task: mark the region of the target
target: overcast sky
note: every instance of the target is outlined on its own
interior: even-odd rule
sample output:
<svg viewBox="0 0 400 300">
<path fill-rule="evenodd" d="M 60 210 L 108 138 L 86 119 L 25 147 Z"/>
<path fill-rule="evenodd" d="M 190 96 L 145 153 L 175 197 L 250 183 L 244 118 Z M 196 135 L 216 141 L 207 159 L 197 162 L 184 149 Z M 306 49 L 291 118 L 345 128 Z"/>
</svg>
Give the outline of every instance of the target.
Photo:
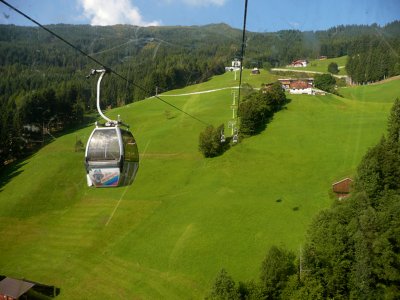
<svg viewBox="0 0 400 300">
<path fill-rule="evenodd" d="M 226 23 L 236 28 L 241 28 L 243 22 L 244 0 L 5 0 L 42 24 L 54 24 L 58 23 L 104 25 L 127 24 L 146 26 L 194 25 L 201 25 L 213 23 Z M 248 0 L 248 12 L 247 29 L 251 31 L 268 32 L 284 29 L 314 30 L 325 29 L 342 24 L 369 24 L 376 23 L 383 25 L 400 18 L 400 0 L 309 0 L 305 1 L 295 0 L 276 1 L 264 0 Z M 0 24 L 35 25 L 18 15 L 0 2 Z"/>
</svg>

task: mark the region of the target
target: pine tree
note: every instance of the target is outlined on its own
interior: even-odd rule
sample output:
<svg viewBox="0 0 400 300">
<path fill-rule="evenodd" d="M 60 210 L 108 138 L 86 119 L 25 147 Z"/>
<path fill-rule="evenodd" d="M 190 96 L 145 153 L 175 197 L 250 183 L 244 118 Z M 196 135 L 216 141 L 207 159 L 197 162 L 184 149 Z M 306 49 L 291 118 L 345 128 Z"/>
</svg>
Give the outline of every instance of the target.
<svg viewBox="0 0 400 300">
<path fill-rule="evenodd" d="M 213 286 L 210 293 L 206 298 L 208 300 L 238 300 L 239 298 L 239 294 L 235 286 L 235 283 L 231 276 L 229 276 L 226 270 L 222 269 L 215 279 Z"/>
<path fill-rule="evenodd" d="M 337 63 L 335 62 L 331 62 L 328 66 L 328 72 L 332 73 L 333 74 L 337 74 L 339 73 L 339 69 Z"/>
<path fill-rule="evenodd" d="M 388 122 L 388 139 L 389 141 L 394 143 L 396 142 L 400 142 L 400 100 L 397 98 L 394 103 L 392 107 Z"/>
<path fill-rule="evenodd" d="M 282 291 L 285 287 L 290 276 L 296 273 L 296 268 L 294 263 L 295 255 L 291 252 L 285 249 L 272 246 L 268 252 L 263 262 L 262 263 L 260 279 L 261 280 L 261 284 L 268 299 L 278 299 Z"/>
<path fill-rule="evenodd" d="M 209 158 L 217 156 L 223 153 L 226 148 L 224 144 L 221 140 L 221 134 L 224 130 L 224 126 L 222 123 L 219 127 L 215 128 L 211 125 L 207 126 L 199 135 L 199 151 L 205 156 L 203 157 Z"/>
</svg>

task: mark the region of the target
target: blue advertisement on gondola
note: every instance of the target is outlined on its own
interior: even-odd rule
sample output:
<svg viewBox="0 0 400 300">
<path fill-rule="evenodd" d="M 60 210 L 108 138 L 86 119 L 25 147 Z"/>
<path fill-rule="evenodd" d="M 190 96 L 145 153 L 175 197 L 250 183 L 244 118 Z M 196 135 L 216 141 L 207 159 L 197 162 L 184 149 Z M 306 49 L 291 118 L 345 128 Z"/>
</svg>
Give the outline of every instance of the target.
<svg viewBox="0 0 400 300">
<path fill-rule="evenodd" d="M 119 168 L 101 168 L 97 169 L 97 168 L 89 171 L 89 175 L 90 179 L 91 180 L 93 185 L 97 187 L 103 187 L 118 186 L 118 184 L 120 176 L 120 172 Z"/>
</svg>

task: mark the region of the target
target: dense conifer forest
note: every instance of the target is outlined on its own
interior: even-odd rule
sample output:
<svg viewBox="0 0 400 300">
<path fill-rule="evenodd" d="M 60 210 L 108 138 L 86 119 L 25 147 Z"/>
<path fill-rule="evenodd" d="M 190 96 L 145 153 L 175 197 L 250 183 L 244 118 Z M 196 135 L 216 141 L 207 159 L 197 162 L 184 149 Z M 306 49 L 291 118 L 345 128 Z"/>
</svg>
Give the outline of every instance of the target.
<svg viewBox="0 0 400 300">
<path fill-rule="evenodd" d="M 84 79 L 91 69 L 100 67 L 41 28 L 9 25 L 0 25 L 0 124 L 0 159 L 2 163 L 25 155 L 44 143 L 48 134 L 55 133 L 84 124 L 89 120 L 85 117 L 93 111 L 95 104 L 95 81 Z M 224 66 L 230 65 L 232 59 L 240 57 L 241 31 L 224 24 L 215 24 L 204 26 L 176 27 L 140 27 L 125 25 L 108 26 L 70 25 L 49 25 L 49 28 L 79 48 L 132 81 L 133 85 L 114 77 L 104 82 L 104 107 L 115 107 L 144 99 L 157 93 L 208 80 L 212 75 L 224 73 Z M 364 84 L 400 74 L 400 22 L 396 21 L 382 27 L 375 24 L 370 26 L 338 26 L 325 31 L 305 32 L 287 30 L 271 33 L 248 32 L 244 67 L 267 68 L 286 65 L 295 59 L 303 58 L 310 59 L 321 56 L 334 57 L 348 55 L 347 71 L 355 83 Z M 141 89 L 134 87 L 139 84 Z"/>
</svg>

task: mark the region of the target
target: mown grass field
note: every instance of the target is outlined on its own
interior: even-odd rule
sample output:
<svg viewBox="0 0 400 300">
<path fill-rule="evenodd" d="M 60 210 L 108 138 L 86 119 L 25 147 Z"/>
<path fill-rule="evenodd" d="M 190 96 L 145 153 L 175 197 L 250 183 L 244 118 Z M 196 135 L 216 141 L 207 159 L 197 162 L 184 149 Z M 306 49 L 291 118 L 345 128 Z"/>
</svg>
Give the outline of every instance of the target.
<svg viewBox="0 0 400 300">
<path fill-rule="evenodd" d="M 396 80 L 389 80 L 383 84 L 377 84 L 356 86 L 349 88 L 341 88 L 339 91 L 340 94 L 347 98 L 357 100 L 369 102 L 392 102 L 393 99 L 400 98 L 400 80 L 399 76 Z"/>
<path fill-rule="evenodd" d="M 203 299 L 218 271 L 223 267 L 237 280 L 257 279 L 261 261 L 270 245 L 283 245 L 297 252 L 305 238 L 307 227 L 315 214 L 332 203 L 330 192 L 331 184 L 344 177 L 354 175 L 355 169 L 365 151 L 379 140 L 385 129 L 388 114 L 400 80 L 395 85 L 387 83 L 380 87 L 384 90 L 379 101 L 360 101 L 350 87 L 345 91 L 354 97 L 290 95 L 291 101 L 286 108 L 275 115 L 273 120 L 261 134 L 244 140 L 219 157 L 205 160 L 198 151 L 198 134 L 205 126 L 153 98 L 107 112 L 111 117 L 120 113 L 124 121 L 130 124 L 138 143 L 141 156 L 141 165 L 134 184 L 126 188 L 104 189 L 87 188 L 83 163 L 83 152 L 73 152 L 76 138 L 86 141 L 93 127 L 86 128 L 59 138 L 28 159 L 13 166 L 14 173 L 3 173 L 0 197 L 0 274 L 56 285 L 62 289 L 58 299 Z M 229 89 L 212 93 L 164 98 L 168 101 L 208 123 L 219 125 L 230 120 L 232 95 Z M 169 92 L 175 94 L 234 86 L 233 73 L 226 73 L 203 84 Z M 275 79 L 267 74 L 262 78 L 244 73 L 244 80 L 257 87 L 261 80 L 270 81 Z M 363 94 L 373 93 L 376 86 L 364 87 Z"/>
<path fill-rule="evenodd" d="M 347 75 L 347 73 L 345 67 L 347 60 L 347 56 L 341 56 L 343 57 L 332 58 L 321 60 L 318 59 L 310 60 L 308 65 L 307 66 L 307 67 L 296 68 L 290 67 L 285 67 L 288 69 L 298 70 L 311 71 L 315 71 L 319 72 L 328 73 L 328 68 L 329 64 L 333 62 L 337 63 L 338 67 L 339 67 L 339 71 L 338 75 Z"/>
</svg>

